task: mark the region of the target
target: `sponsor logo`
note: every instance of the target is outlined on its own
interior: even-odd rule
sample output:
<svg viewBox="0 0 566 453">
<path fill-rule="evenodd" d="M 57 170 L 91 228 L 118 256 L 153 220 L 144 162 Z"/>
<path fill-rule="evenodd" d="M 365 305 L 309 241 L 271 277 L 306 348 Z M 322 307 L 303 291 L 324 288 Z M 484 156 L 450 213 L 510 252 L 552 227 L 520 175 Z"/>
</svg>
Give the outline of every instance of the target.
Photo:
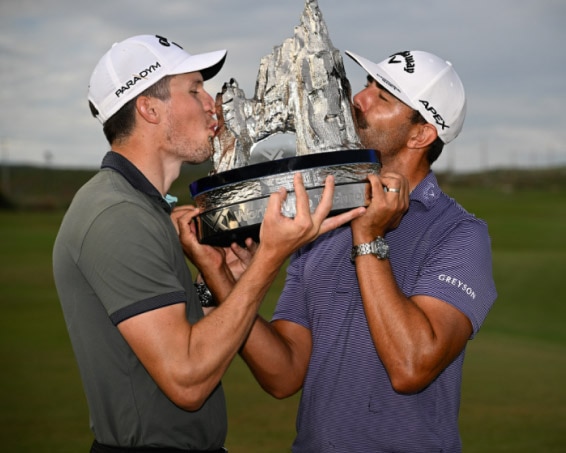
<svg viewBox="0 0 566 453">
<path fill-rule="evenodd" d="M 180 45 L 172 41 L 170 43 L 169 40 L 167 38 L 159 35 L 156 35 L 156 39 L 157 38 L 159 43 L 162 45 L 166 47 L 170 47 L 171 45 L 172 44 L 179 48 L 179 49 L 183 49 Z"/>
<path fill-rule="evenodd" d="M 467 284 L 456 278 L 445 274 L 440 274 L 438 278 L 439 280 L 456 287 L 461 290 L 473 299 L 476 300 L 476 294 L 474 290 L 469 286 Z"/>
<path fill-rule="evenodd" d="M 155 63 L 144 69 L 137 74 L 133 75 L 133 77 L 120 87 L 116 90 L 115 94 L 118 98 L 130 89 L 134 87 L 137 83 L 145 79 L 150 75 L 161 68 L 161 64 L 157 61 Z"/>
<path fill-rule="evenodd" d="M 391 55 L 388 61 L 388 64 L 404 64 L 403 71 L 404 71 L 412 75 L 415 71 L 415 63 L 414 56 L 408 51 L 404 51 Z M 419 102 L 423 105 L 426 110 L 431 113 L 433 118 L 437 125 L 441 127 L 442 130 L 449 128 L 445 121 L 435 108 L 426 100 L 420 100 Z"/>
<path fill-rule="evenodd" d="M 427 111 L 431 113 L 437 125 L 441 126 L 442 130 L 451 127 L 447 125 L 442 117 L 436 110 L 433 106 L 431 106 L 429 102 L 425 100 L 420 100 L 419 102 L 424 106 Z"/>
<path fill-rule="evenodd" d="M 414 58 L 409 51 L 402 51 L 404 52 L 399 52 L 390 56 L 388 63 L 391 64 L 400 64 L 404 62 L 405 66 L 403 70 L 408 73 L 414 73 L 415 67 L 415 63 Z"/>
<path fill-rule="evenodd" d="M 401 93 L 401 92 L 397 86 L 396 86 L 391 82 L 387 79 L 383 77 L 378 74 L 375 75 L 381 80 L 382 85 L 386 85 L 390 87 L 393 90 L 397 92 Z"/>
</svg>

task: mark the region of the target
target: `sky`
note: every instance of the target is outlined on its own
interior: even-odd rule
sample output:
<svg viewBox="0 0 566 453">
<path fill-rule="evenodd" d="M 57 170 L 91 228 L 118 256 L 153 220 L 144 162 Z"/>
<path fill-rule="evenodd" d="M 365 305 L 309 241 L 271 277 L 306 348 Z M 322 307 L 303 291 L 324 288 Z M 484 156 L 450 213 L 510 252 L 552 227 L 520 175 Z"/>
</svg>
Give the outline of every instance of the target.
<svg viewBox="0 0 566 453">
<path fill-rule="evenodd" d="M 109 146 L 104 137 L 100 123 L 91 116 L 87 104 L 88 80 L 97 62 L 113 43 L 137 34 L 159 34 L 179 43 L 191 54 L 227 48 L 227 61 L 219 75 L 205 84 L 205 89 L 214 97 L 224 83 L 234 77 L 249 99 L 253 96 L 260 59 L 292 35 L 304 8 L 304 0 L 12 0 L 0 0 L 0 163 L 46 165 L 55 167 L 97 168 Z M 448 145 L 433 168 L 461 172 L 474 172 L 497 168 L 517 167 L 526 168 L 566 164 L 566 0 L 317 0 L 334 47 L 342 51 L 348 50 L 377 62 L 400 50 L 426 50 L 451 61 L 465 86 L 468 105 L 466 121 L 459 137 Z M 346 72 L 354 94 L 365 85 L 365 72 L 343 53 Z"/>
</svg>

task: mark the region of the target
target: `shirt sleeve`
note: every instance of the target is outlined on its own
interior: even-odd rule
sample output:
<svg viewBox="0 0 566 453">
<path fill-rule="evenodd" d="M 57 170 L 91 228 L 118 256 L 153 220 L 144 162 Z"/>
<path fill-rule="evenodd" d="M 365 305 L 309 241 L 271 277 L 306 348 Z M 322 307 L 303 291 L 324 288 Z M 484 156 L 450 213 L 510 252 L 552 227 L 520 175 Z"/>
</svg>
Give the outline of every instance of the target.
<svg viewBox="0 0 566 453">
<path fill-rule="evenodd" d="M 304 289 L 304 263 L 300 253 L 295 253 L 291 258 L 287 270 L 286 281 L 273 315 L 272 319 L 277 320 L 281 319 L 293 322 L 309 329 L 311 328 L 308 314 L 307 299 Z"/>
<path fill-rule="evenodd" d="M 163 219 L 141 206 L 125 202 L 106 210 L 96 218 L 84 239 L 79 260 L 79 264 L 85 277 L 111 317 L 117 313 L 122 313 L 118 319 L 112 319 L 116 323 L 130 316 L 162 306 L 185 301 L 186 297 L 184 289 L 172 267 L 175 262 L 168 237 L 169 232 Z"/>
<path fill-rule="evenodd" d="M 480 328 L 497 296 L 493 279 L 492 266 L 491 245 L 486 223 L 478 219 L 468 219 L 460 221 L 443 232 L 434 235 L 433 243 L 412 295 L 422 294 L 437 298 L 451 304 L 464 313 L 470 320 L 473 326 L 473 336 L 477 333 Z"/>
</svg>

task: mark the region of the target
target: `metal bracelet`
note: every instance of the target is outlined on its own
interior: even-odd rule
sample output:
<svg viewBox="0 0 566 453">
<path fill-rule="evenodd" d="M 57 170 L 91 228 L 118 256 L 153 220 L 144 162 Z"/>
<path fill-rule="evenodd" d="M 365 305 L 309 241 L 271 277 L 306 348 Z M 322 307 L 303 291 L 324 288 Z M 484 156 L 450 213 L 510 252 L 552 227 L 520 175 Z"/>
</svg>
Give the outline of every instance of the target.
<svg viewBox="0 0 566 453">
<path fill-rule="evenodd" d="M 213 307 L 217 306 L 216 302 L 215 302 L 212 294 L 207 286 L 205 282 L 199 283 L 194 282 L 194 284 L 202 307 Z"/>
</svg>

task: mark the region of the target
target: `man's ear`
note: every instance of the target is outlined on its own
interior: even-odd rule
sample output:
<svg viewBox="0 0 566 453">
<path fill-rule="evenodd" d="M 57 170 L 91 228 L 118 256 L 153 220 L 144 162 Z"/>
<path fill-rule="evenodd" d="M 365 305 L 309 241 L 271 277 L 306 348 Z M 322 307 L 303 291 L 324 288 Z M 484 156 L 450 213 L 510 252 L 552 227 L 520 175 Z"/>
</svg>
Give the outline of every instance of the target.
<svg viewBox="0 0 566 453">
<path fill-rule="evenodd" d="M 136 100 L 136 109 L 139 115 L 146 121 L 153 124 L 157 124 L 159 122 L 160 118 L 159 100 L 157 98 L 145 96 L 139 96 Z"/>
<path fill-rule="evenodd" d="M 428 123 L 414 125 L 413 133 L 409 139 L 408 146 L 411 148 L 425 148 L 432 144 L 436 140 L 437 136 L 437 130 L 432 124 Z"/>
</svg>

